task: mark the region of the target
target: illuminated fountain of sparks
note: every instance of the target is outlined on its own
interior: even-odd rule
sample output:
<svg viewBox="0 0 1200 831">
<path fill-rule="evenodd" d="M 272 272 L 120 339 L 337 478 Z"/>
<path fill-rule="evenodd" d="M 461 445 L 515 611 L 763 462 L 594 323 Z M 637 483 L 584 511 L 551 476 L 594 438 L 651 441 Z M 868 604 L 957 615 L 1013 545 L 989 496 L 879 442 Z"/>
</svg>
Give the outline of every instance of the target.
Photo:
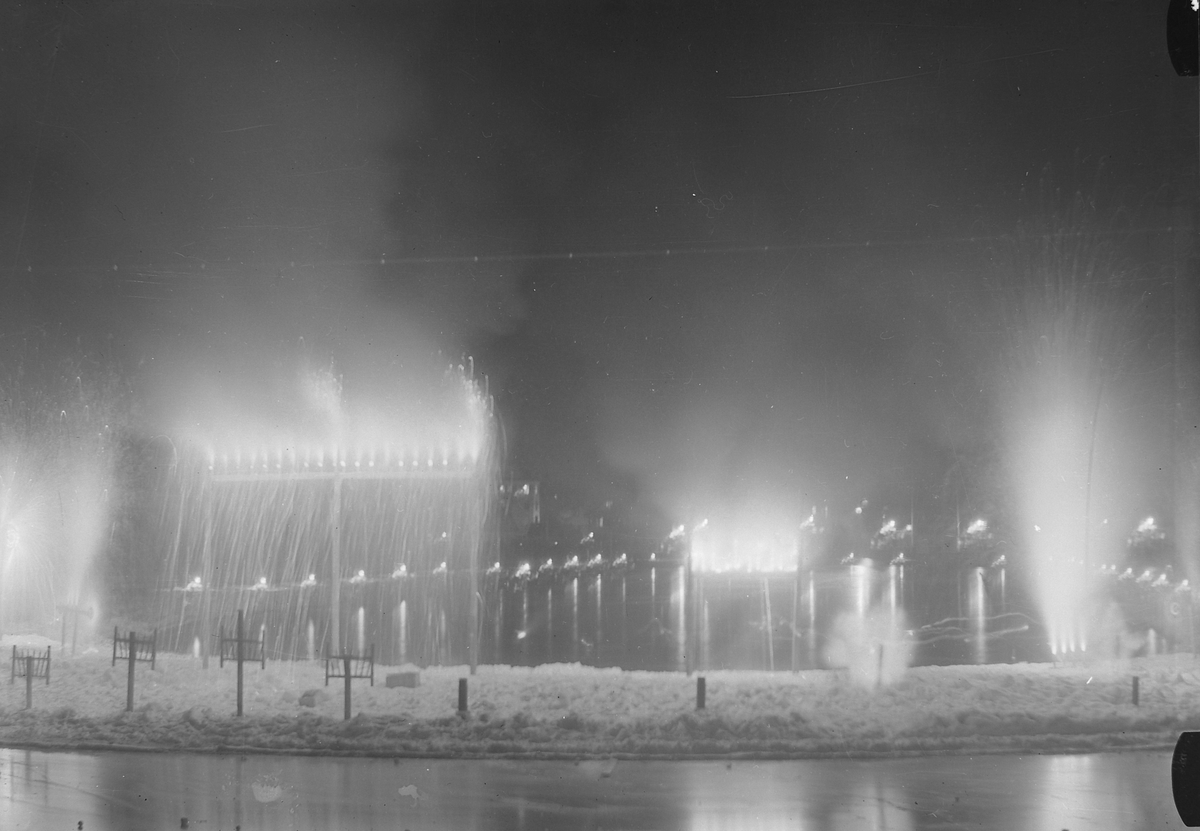
<svg viewBox="0 0 1200 831">
<path fill-rule="evenodd" d="M 776 529 L 763 522 L 750 521 L 723 527 L 718 523 L 710 523 L 706 518 L 691 531 L 691 547 L 692 567 L 696 572 L 713 573 L 733 572 L 754 573 L 766 573 L 794 571 L 797 567 L 798 533 L 785 527 Z M 686 531 L 681 525 L 672 534 L 682 536 Z"/>
<path fill-rule="evenodd" d="M 874 668 L 872 678 L 889 683 L 914 655 L 905 625 L 904 549 L 911 538 L 911 526 L 891 524 L 884 529 L 896 532 L 881 542 L 876 555 L 891 559 L 886 571 L 877 568 L 872 560 L 848 556 L 839 569 L 814 569 L 821 552 L 824 527 L 818 527 L 816 509 L 804 520 L 760 508 L 756 511 L 745 510 L 711 523 L 707 519 L 689 530 L 679 526 L 673 536 L 689 542 L 693 579 L 687 580 L 690 626 L 696 632 L 693 647 L 705 667 L 714 653 L 724 656 L 724 664 L 769 669 L 848 665 L 852 654 L 855 665 L 864 660 Z"/>
<path fill-rule="evenodd" d="M 113 385 L 93 377 L 71 362 L 47 362 L 38 352 L 38 347 L 27 343 L 20 367 L 7 367 L 0 385 L 0 588 L 0 635 L 14 630 L 47 628 L 67 607 L 82 613 L 82 623 L 95 622 L 101 599 L 93 566 L 102 552 L 111 517 L 115 479 L 115 426 L 121 412 L 121 397 Z"/>
<path fill-rule="evenodd" d="M 269 436 L 225 430 L 220 446 L 201 433 L 187 442 L 162 525 L 171 551 L 165 573 L 165 609 L 174 648 L 183 649 L 244 609 L 254 631 L 264 631 L 269 656 L 289 658 L 318 657 L 327 651 L 376 649 L 376 658 L 386 663 L 476 663 L 477 653 L 479 575 L 489 537 L 486 532 L 497 482 L 493 411 L 485 389 L 465 365 L 448 371 L 439 390 L 421 390 L 427 411 L 396 422 L 349 408 L 332 372 L 302 378 L 306 400 L 319 428 Z"/>
<path fill-rule="evenodd" d="M 1088 604 L 1091 589 L 1085 555 L 1086 459 L 1081 457 L 1087 441 L 1064 418 L 1041 422 L 1022 442 L 1017 470 L 1025 543 L 1033 564 L 1032 574 L 1051 651 L 1054 655 L 1067 655 L 1088 650 L 1088 633 L 1084 623 L 1090 615 Z"/>
<path fill-rule="evenodd" d="M 792 666 L 797 665 L 801 606 L 812 608 L 801 592 L 798 556 L 799 526 L 770 511 L 745 509 L 727 514 L 724 520 L 703 520 L 689 530 L 680 525 L 672 533 L 672 539 L 684 541 L 688 551 L 686 568 L 677 584 L 671 584 L 671 616 L 678 631 L 686 633 L 678 639 L 677 665 L 686 668 L 693 666 L 693 655 L 701 668 L 708 665 L 718 639 L 712 629 L 712 619 L 726 620 L 728 615 L 748 614 L 752 638 L 761 642 L 759 649 L 747 642 L 741 652 L 748 654 L 762 653 L 761 666 L 772 671 L 790 648 Z"/>
<path fill-rule="evenodd" d="M 1065 209 L 1021 228 L 1011 239 L 1010 250 L 1000 263 L 1006 270 L 998 279 L 999 324 L 1005 340 L 996 351 L 997 391 L 1011 490 L 1015 496 L 1017 543 L 1026 557 L 1050 652 L 1057 657 L 1082 655 L 1094 646 L 1090 631 L 1097 616 L 1096 598 L 1098 567 L 1093 509 L 1097 499 L 1097 472 L 1112 455 L 1108 442 L 1097 441 L 1098 431 L 1112 412 L 1111 400 L 1118 395 L 1143 323 L 1139 295 L 1129 293 L 1128 269 L 1115 250 L 1115 236 L 1097 222 L 1090 202 L 1080 195 Z"/>
</svg>

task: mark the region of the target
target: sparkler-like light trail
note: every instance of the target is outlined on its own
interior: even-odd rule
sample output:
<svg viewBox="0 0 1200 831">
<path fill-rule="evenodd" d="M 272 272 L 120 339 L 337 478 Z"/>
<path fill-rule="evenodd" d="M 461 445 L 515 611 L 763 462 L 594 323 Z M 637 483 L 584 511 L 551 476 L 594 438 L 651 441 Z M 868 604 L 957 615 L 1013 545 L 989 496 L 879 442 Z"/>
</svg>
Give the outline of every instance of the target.
<svg viewBox="0 0 1200 831">
<path fill-rule="evenodd" d="M 1118 257 L 1112 236 L 1078 195 L 1058 213 L 1015 233 L 1003 265 L 1010 271 L 1004 281 L 1020 288 L 999 309 L 1008 342 L 998 354 L 1005 356 L 998 373 L 1006 409 L 1003 414 L 1011 488 L 1016 496 L 1021 542 L 1030 559 L 1034 591 L 1047 632 L 1048 645 L 1055 656 L 1085 653 L 1091 645 L 1088 630 L 1095 625 L 1097 566 L 1094 553 L 1092 508 L 1095 500 L 1099 430 L 1138 337 L 1142 305 L 1122 285 L 1135 275 Z"/>
<path fill-rule="evenodd" d="M 332 428 L 322 441 L 295 441 L 300 430 L 270 441 L 254 435 L 228 449 L 192 442 L 174 480 L 174 538 L 166 572 L 167 604 L 175 639 L 186 644 L 197 629 L 203 633 L 241 608 L 267 631 L 267 650 L 278 656 L 296 657 L 375 644 L 379 659 L 396 663 L 419 656 L 424 663 L 477 662 L 478 572 L 497 475 L 492 411 L 483 386 L 460 366 L 445 378 L 449 391 L 441 409 L 425 414 L 429 422 L 397 428 L 394 438 L 371 445 L 363 439 L 381 431 L 378 423 L 364 427 L 342 403 L 338 386 L 327 402 Z M 405 439 L 406 434 L 436 438 L 432 445 Z"/>
<path fill-rule="evenodd" d="M 37 627 L 51 623 L 61 606 L 84 612 L 85 620 L 95 621 L 101 600 L 92 566 L 112 525 L 113 493 L 116 487 L 116 429 L 122 417 L 122 399 L 102 372 L 90 374 L 73 362 L 53 361 L 41 353 L 46 343 L 25 341 L 17 364 L 5 367 L 0 398 L 0 635 L 16 626 Z M 41 376 L 41 385 L 29 384 L 28 377 Z"/>
</svg>

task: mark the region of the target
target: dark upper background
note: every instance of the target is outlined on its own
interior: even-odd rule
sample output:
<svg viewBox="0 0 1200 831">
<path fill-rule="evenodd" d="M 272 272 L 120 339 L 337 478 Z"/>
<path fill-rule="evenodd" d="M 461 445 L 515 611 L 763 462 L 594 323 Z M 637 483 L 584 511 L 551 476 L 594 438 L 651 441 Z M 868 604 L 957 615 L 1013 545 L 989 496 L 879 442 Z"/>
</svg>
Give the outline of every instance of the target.
<svg viewBox="0 0 1200 831">
<path fill-rule="evenodd" d="M 992 243 L 1038 208 L 1044 190 L 1084 191 L 1102 218 L 1124 207 L 1138 228 L 1167 225 L 1171 203 L 1196 187 L 1196 80 L 1176 78 L 1165 53 L 1165 2 L 955 2 L 756 4 L 728 3 L 187 3 L 7 4 L 0 30 L 0 318 L 8 350 L 34 327 L 55 332 L 60 349 L 93 350 L 121 363 L 150 431 L 171 431 L 223 396 L 271 411 L 273 382 L 300 355 L 337 362 L 349 393 L 363 395 L 469 353 L 495 393 L 512 469 L 594 499 L 616 491 L 681 521 L 737 506 L 794 521 L 814 504 L 847 505 L 863 497 L 906 504 L 940 488 L 956 455 L 982 439 L 988 402 L 976 363 L 989 335 L 987 315 L 971 316 Z M 1169 373 L 1151 337 L 1138 382 L 1114 397 L 1111 422 L 1124 438 L 1111 454 L 1127 490 L 1109 499 L 1132 516 L 1163 504 Z"/>
</svg>

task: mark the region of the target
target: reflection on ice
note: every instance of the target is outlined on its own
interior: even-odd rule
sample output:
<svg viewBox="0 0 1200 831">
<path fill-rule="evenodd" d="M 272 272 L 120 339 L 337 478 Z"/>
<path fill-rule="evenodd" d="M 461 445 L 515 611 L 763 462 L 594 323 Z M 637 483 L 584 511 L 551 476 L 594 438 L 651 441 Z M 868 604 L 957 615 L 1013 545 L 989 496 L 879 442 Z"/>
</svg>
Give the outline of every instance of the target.
<svg viewBox="0 0 1200 831">
<path fill-rule="evenodd" d="M 1156 772 L 1145 770 L 1123 771 L 1108 763 L 1112 757 L 1089 755 L 1076 756 L 1050 756 L 1043 759 L 1044 783 L 1036 808 L 1031 813 L 1027 827 L 1058 828 L 1104 828 L 1133 827 L 1122 822 L 1121 818 L 1145 817 L 1153 809 L 1152 800 L 1161 799 L 1169 806 L 1174 805 L 1169 792 L 1169 763 Z M 1168 790 L 1161 794 L 1164 783 Z"/>
<path fill-rule="evenodd" d="M 766 762 L 745 765 L 756 779 L 753 787 L 730 787 L 729 781 L 719 783 L 697 770 L 698 775 L 690 778 L 691 790 L 688 801 L 691 813 L 686 827 L 693 831 L 805 831 L 812 829 L 914 831 L 917 827 L 915 814 L 895 778 L 886 771 L 865 768 L 855 774 L 848 771 L 845 763 L 833 762 L 806 770 L 802 779 L 793 766 Z M 839 787 L 834 780 L 843 778 L 848 774 L 845 785 Z M 726 768 L 727 780 L 733 779 L 732 768 Z"/>
</svg>

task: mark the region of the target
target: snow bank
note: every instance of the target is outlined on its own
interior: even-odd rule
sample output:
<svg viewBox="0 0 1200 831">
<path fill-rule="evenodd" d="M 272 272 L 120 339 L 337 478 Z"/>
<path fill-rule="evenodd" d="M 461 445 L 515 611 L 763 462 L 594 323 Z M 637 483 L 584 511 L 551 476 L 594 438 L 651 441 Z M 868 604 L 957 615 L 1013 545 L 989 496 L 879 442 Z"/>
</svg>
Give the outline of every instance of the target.
<svg viewBox="0 0 1200 831">
<path fill-rule="evenodd" d="M 469 675 L 465 667 L 426 668 L 418 688 L 386 688 L 383 678 L 396 668 L 376 667 L 376 685 L 353 680 L 351 720 L 343 721 L 343 681 L 334 678 L 326 688 L 321 662 L 246 664 L 243 718 L 236 717 L 236 669 L 213 661 L 207 671 L 191 656 L 161 655 L 154 670 L 140 663 L 135 670 L 135 711 L 125 713 L 127 665 L 111 666 L 111 651 L 93 650 L 77 657 L 60 657 L 55 649 L 51 683 L 33 682 L 33 709 L 25 710 L 25 682 L 0 679 L 0 745 L 93 749 L 115 747 L 201 751 L 271 751 L 302 754 L 423 755 L 463 757 L 683 757 L 739 755 L 801 757 L 950 752 L 1060 752 L 1172 746 L 1181 730 L 1200 729 L 1200 665 L 1189 655 L 1087 665 L 1006 665 L 914 668 L 890 685 L 874 691 L 854 682 L 847 671 L 811 671 L 798 673 L 706 672 L 707 708 L 695 711 L 695 680 L 678 673 L 632 672 L 561 664 L 534 668 L 485 666 L 469 679 L 469 713 L 457 714 L 458 679 Z M 302 706 L 298 699 L 307 689 L 321 690 L 315 707 Z M 1139 677 L 1140 707 L 1131 703 L 1132 676 Z M 12 641 L 0 643 L 6 671 Z"/>
</svg>

